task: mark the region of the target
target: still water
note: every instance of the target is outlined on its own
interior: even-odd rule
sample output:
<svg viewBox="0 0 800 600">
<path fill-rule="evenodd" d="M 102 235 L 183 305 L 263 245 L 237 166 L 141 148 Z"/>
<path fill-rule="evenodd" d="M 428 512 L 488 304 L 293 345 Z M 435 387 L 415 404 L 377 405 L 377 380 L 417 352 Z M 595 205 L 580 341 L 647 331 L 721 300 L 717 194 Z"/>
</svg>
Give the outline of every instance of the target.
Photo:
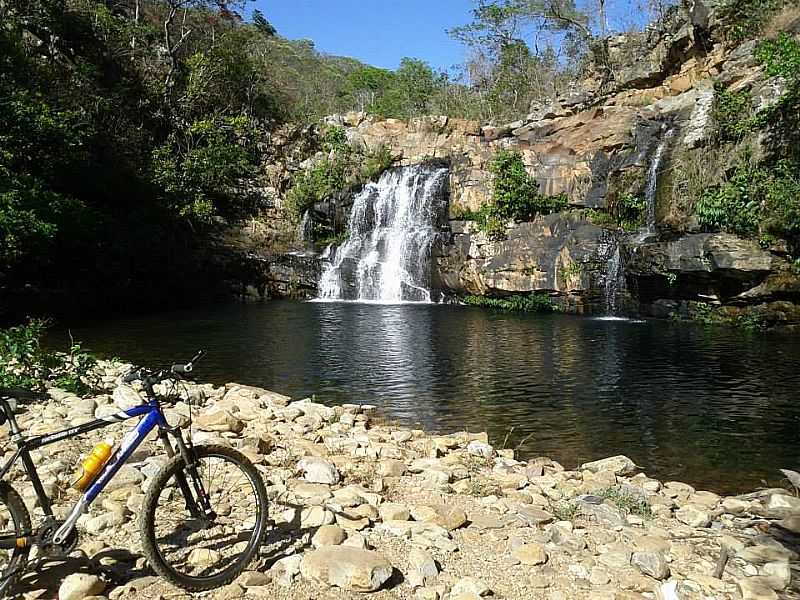
<svg viewBox="0 0 800 600">
<path fill-rule="evenodd" d="M 781 478 L 778 468 L 800 468 L 800 336 L 760 334 L 674 323 L 594 319 L 559 315 L 517 315 L 457 306 L 274 302 L 258 305 L 233 305 L 92 323 L 71 323 L 72 334 L 93 350 L 141 364 L 156 365 L 190 357 L 195 349 L 206 348 L 210 354 L 196 371 L 200 378 L 218 383 L 235 381 L 264 387 L 296 397 L 315 395 L 318 401 L 329 403 L 377 403 L 388 418 L 434 431 L 488 430 L 495 445 L 520 446 L 522 457 L 550 456 L 570 468 L 586 461 L 624 452 L 654 477 L 680 480 L 719 492 L 741 492 Z"/>
</svg>

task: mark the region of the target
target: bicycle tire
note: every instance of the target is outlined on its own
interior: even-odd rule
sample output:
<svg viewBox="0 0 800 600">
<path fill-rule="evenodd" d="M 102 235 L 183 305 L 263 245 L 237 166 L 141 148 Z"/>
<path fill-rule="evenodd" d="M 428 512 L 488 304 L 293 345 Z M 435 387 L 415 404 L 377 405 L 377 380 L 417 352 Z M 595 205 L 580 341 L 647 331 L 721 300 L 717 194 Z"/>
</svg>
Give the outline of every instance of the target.
<svg viewBox="0 0 800 600">
<path fill-rule="evenodd" d="M 5 515 L 6 510 L 14 527 L 14 533 L 17 538 L 30 534 L 32 528 L 30 515 L 19 493 L 6 482 L 0 482 L 0 514 Z M 22 548 L 17 547 L 12 550 L 7 566 L 0 564 L 0 597 L 5 597 L 7 593 L 26 566 L 30 549 L 28 545 Z M 4 527 L 2 533 L 12 533 Z M 5 575 L 12 572 L 10 576 Z"/>
<path fill-rule="evenodd" d="M 241 453 L 231 448 L 218 445 L 204 445 L 193 448 L 198 462 L 206 458 L 219 458 L 227 460 L 240 469 L 253 488 L 256 498 L 256 519 L 247 546 L 234 563 L 215 576 L 193 576 L 182 572 L 172 565 L 159 549 L 156 529 L 157 525 L 155 515 L 162 492 L 171 489 L 169 485 L 178 472 L 185 472 L 186 464 L 179 454 L 169 460 L 155 476 L 152 485 L 148 488 L 143 501 L 139 525 L 144 555 L 154 570 L 168 581 L 181 588 L 193 592 L 207 591 L 229 584 L 245 570 L 255 557 L 267 532 L 268 518 L 268 499 L 262 478 L 255 466 Z"/>
</svg>

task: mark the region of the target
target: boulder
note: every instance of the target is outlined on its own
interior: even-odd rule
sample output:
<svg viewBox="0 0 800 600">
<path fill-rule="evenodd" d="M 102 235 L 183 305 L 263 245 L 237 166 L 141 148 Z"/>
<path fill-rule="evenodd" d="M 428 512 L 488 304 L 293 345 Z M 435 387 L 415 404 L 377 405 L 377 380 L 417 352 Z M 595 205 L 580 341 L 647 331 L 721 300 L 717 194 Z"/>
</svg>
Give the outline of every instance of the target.
<svg viewBox="0 0 800 600">
<path fill-rule="evenodd" d="M 375 552 L 344 546 L 334 546 L 315 550 L 305 554 L 300 565 L 300 571 L 304 577 L 315 582 L 349 591 L 360 592 L 372 592 L 378 590 L 391 576 L 393 572 L 393 567 L 384 557 Z"/>
</svg>

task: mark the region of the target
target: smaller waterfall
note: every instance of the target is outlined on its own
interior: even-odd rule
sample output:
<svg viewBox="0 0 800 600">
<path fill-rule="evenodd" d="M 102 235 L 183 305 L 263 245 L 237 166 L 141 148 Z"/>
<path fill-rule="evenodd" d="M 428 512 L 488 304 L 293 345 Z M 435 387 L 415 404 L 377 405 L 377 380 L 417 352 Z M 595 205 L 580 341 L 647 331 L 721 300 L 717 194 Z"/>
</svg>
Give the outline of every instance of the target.
<svg viewBox="0 0 800 600">
<path fill-rule="evenodd" d="M 313 221 L 311 217 L 310 210 L 306 210 L 304 213 L 298 228 L 298 238 L 305 248 L 308 248 L 313 242 Z"/>
<path fill-rule="evenodd" d="M 605 308 L 607 313 L 612 315 L 617 313 L 619 309 L 618 304 L 618 299 L 620 291 L 624 288 L 624 271 L 621 256 L 620 244 L 617 240 L 614 246 L 614 250 L 611 254 L 606 267 L 605 290 Z"/>
<path fill-rule="evenodd" d="M 662 137 L 651 162 L 649 167 L 646 184 L 645 198 L 646 202 L 646 231 L 649 233 L 655 233 L 656 217 L 656 208 L 659 175 L 665 152 L 667 149 L 671 138 L 674 134 L 674 128 L 668 128 Z M 664 125 L 662 130 L 668 126 Z"/>
<path fill-rule="evenodd" d="M 348 220 L 348 239 L 331 253 L 319 282 L 319 300 L 354 300 L 386 303 L 415 302 L 431 302 L 431 251 L 439 233 L 439 225 L 445 218 L 447 203 L 444 194 L 446 189 L 448 169 L 423 165 L 387 170 L 377 183 L 368 184 L 355 198 Z"/>
</svg>

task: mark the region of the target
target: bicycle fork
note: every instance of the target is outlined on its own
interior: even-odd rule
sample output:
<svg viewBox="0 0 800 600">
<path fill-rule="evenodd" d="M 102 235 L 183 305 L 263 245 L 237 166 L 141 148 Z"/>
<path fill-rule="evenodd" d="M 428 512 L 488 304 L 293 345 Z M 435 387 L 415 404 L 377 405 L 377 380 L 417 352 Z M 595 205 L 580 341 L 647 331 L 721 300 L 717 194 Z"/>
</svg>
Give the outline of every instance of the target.
<svg viewBox="0 0 800 600">
<path fill-rule="evenodd" d="M 186 502 L 186 508 L 193 518 L 211 521 L 215 520 L 217 516 L 212 508 L 210 498 L 199 474 L 197 461 L 192 442 L 184 440 L 180 427 L 169 430 L 175 438 L 177 452 L 170 441 L 166 431 L 162 430 L 159 435 L 166 449 L 168 456 L 172 457 L 177 454 L 181 456 L 186 470 L 177 471 L 175 476 L 177 484 L 183 495 Z"/>
</svg>

